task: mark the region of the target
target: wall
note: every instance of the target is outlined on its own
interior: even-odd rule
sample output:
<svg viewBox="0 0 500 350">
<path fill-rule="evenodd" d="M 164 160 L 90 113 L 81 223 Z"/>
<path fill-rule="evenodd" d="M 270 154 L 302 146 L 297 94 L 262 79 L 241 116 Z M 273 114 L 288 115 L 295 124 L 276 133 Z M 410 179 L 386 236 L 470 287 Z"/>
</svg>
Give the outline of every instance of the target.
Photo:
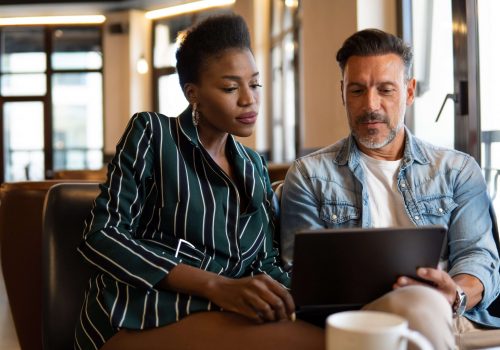
<svg viewBox="0 0 500 350">
<path fill-rule="evenodd" d="M 357 0 L 357 4 L 358 30 L 369 28 L 375 28 L 382 29 L 393 34 L 397 34 L 397 27 L 396 4 L 397 0 Z"/>
<path fill-rule="evenodd" d="M 130 117 L 136 112 L 148 110 L 152 110 L 152 97 L 151 64 L 149 72 L 143 75 L 139 74 L 136 69 L 137 60 L 143 55 L 151 63 L 151 21 L 146 19 L 143 11 L 133 10 L 126 10 L 117 12 L 106 13 L 107 19 L 103 33 L 103 45 L 105 54 L 104 73 L 104 118 L 105 122 L 104 149 L 105 154 L 113 154 L 117 143 L 123 132 Z M 122 33 L 112 33 L 109 27 L 119 25 L 124 29 Z"/>
<path fill-rule="evenodd" d="M 130 84 L 130 76 L 123 73 L 128 71 L 129 51 L 128 18 L 128 11 L 107 14 L 107 21 L 103 33 L 104 69 L 104 154 L 109 154 L 114 153 L 114 148 L 123 130 L 121 126 L 125 124 L 128 118 L 130 113 L 128 104 L 124 102 L 128 95 Z M 118 25 L 122 28 L 115 33 L 110 32 L 110 25 L 114 26 Z"/>
<path fill-rule="evenodd" d="M 302 2 L 301 74 L 303 103 L 302 108 L 302 148 L 307 150 L 324 146 L 334 142 L 347 134 L 348 128 L 340 93 L 340 72 L 335 59 L 336 52 L 346 37 L 357 30 L 356 9 L 356 2 L 351 0 L 321 1 L 306 1 Z"/>
<path fill-rule="evenodd" d="M 344 40 L 356 31 L 369 27 L 374 27 L 396 33 L 396 6 L 397 0 L 337 0 L 333 1 L 303 0 L 302 5 L 301 72 L 302 90 L 302 109 L 301 113 L 302 125 L 302 149 L 306 151 L 328 145 L 346 136 L 349 130 L 341 97 L 340 85 L 341 75 L 335 57 Z"/>
</svg>

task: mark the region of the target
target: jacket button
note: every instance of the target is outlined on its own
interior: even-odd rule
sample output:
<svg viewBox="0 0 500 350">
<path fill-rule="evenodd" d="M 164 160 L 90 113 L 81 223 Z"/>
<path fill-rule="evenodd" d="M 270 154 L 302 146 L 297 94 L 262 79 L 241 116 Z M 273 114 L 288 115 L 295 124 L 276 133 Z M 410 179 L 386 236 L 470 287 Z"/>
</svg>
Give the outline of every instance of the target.
<svg viewBox="0 0 500 350">
<path fill-rule="evenodd" d="M 337 219 L 337 215 L 336 214 L 332 214 L 331 217 L 332 220 L 336 220 Z"/>
<path fill-rule="evenodd" d="M 416 221 L 420 220 L 420 217 L 419 216 L 415 216 L 414 218 Z"/>
<path fill-rule="evenodd" d="M 444 210 L 442 208 L 438 208 L 438 211 L 441 213 L 443 213 Z"/>
<path fill-rule="evenodd" d="M 401 187 L 404 188 L 406 188 L 406 184 L 405 183 L 401 183 Z"/>
</svg>

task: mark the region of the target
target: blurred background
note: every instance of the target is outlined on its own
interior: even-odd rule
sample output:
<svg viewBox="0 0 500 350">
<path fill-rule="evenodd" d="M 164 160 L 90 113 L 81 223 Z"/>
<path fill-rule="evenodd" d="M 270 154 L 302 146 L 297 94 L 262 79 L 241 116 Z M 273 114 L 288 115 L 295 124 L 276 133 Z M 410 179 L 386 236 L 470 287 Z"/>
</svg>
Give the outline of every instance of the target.
<svg viewBox="0 0 500 350">
<path fill-rule="evenodd" d="M 482 166 L 493 198 L 498 208 L 497 184 L 500 166 L 500 137 L 499 104 L 494 101 L 499 89 L 500 68 L 495 63 L 500 47 L 493 44 L 500 34 L 493 17 L 500 11 L 500 2 L 493 0 L 333 0 L 223 0 L 181 1 L 177 0 L 51 1 L 15 1 L 1 0 L 0 8 L 0 182 L 50 179 L 60 170 L 101 169 L 114 153 L 114 148 L 129 118 L 137 111 L 154 110 L 170 116 L 177 116 L 187 105 L 179 86 L 175 68 L 175 55 L 178 33 L 206 16 L 231 11 L 241 14 L 247 21 L 251 31 L 254 51 L 264 84 L 262 107 L 256 132 L 251 137 L 241 141 L 263 154 L 270 163 L 287 163 L 299 156 L 336 141 L 347 133 L 348 129 L 340 96 L 340 74 L 335 61 L 335 53 L 347 36 L 360 29 L 376 27 L 399 35 L 415 47 L 414 74 L 418 81 L 418 94 L 415 104 L 408 113 L 406 123 L 415 134 L 434 143 L 458 149 L 473 155 Z"/>
</svg>

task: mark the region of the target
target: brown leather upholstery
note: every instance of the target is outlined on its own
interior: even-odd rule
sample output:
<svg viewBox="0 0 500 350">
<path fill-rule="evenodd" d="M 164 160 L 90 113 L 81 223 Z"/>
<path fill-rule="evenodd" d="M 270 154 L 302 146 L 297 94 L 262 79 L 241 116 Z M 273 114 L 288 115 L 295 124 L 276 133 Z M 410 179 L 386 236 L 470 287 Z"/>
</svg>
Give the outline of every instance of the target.
<svg viewBox="0 0 500 350">
<path fill-rule="evenodd" d="M 1 260 L 6 289 L 17 335 L 21 346 L 22 350 L 40 349 L 42 344 L 40 327 L 41 321 L 41 248 L 42 226 L 42 213 L 45 196 L 49 188 L 60 182 L 71 182 L 67 180 L 46 180 L 48 181 L 3 183 L 0 188 L 0 238 Z"/>
<path fill-rule="evenodd" d="M 107 171 L 107 167 L 103 167 L 103 168 L 95 170 L 90 169 L 76 170 L 65 170 L 55 171 L 53 177 L 55 179 L 72 179 L 91 180 L 97 182 L 104 182 L 106 179 Z"/>
<path fill-rule="evenodd" d="M 289 163 L 268 163 L 267 167 L 271 183 L 276 182 L 274 181 L 284 180 L 287 172 L 291 164 Z"/>
<path fill-rule="evenodd" d="M 79 184 L 64 183 L 53 186 L 47 193 L 44 210 L 42 250 L 42 325 L 43 349 L 58 350 L 73 349 L 74 331 L 81 307 L 85 289 L 92 271 L 89 266 L 78 253 L 76 249 L 82 238 L 85 219 L 89 216 L 92 204 L 99 191 L 98 184 Z"/>
</svg>

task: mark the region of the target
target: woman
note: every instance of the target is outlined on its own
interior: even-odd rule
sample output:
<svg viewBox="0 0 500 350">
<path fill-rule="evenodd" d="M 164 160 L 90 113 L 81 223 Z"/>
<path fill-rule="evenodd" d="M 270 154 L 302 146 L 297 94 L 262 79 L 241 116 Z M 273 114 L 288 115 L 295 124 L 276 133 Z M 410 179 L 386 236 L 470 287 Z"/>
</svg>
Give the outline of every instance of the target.
<svg viewBox="0 0 500 350">
<path fill-rule="evenodd" d="M 84 233 L 84 240 L 78 249 L 84 258 L 100 270 L 98 274 L 90 280 L 75 337 L 75 348 L 80 349 L 111 349 L 254 348 L 323 349 L 323 332 L 318 328 L 300 321 L 290 322 L 295 308 L 288 290 L 289 277 L 276 262 L 277 253 L 272 244 L 273 226 L 271 208 L 272 191 L 262 159 L 254 152 L 234 140 L 233 135 L 243 137 L 252 134 L 258 113 L 260 89 L 259 76 L 250 47 L 249 33 L 242 17 L 232 15 L 209 18 L 190 30 L 184 38 L 177 52 L 177 68 L 181 86 L 191 106 L 177 118 L 169 118 L 156 113 L 141 113 L 134 115 L 118 145 L 116 154 L 109 167 L 107 183 L 102 186 Z"/>
</svg>

